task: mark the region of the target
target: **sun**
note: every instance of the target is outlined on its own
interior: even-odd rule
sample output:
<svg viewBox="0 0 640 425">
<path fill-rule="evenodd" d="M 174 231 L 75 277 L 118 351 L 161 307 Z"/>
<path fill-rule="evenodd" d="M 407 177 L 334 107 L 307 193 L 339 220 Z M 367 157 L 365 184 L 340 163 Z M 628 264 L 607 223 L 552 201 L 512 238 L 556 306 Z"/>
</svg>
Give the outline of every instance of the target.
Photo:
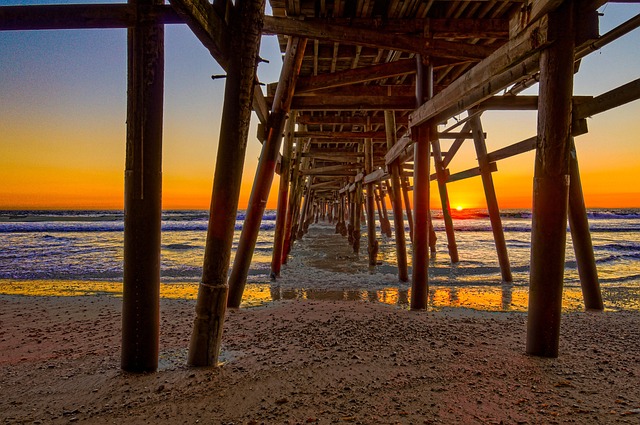
<svg viewBox="0 0 640 425">
<path fill-rule="evenodd" d="M 463 209 L 463 207 L 459 205 L 459 206 L 456 207 L 457 212 L 458 211 L 462 211 Z"/>
</svg>

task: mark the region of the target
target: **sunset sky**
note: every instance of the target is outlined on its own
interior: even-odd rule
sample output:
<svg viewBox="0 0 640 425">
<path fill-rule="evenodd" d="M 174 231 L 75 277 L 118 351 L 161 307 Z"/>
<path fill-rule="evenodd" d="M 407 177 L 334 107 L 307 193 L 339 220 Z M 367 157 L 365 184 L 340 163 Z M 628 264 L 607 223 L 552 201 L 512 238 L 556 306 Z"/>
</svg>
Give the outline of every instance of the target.
<svg viewBox="0 0 640 425">
<path fill-rule="evenodd" d="M 0 32 L 0 200 L 0 209 L 33 208 L 123 208 L 126 102 L 126 30 L 60 30 L 54 31 Z M 163 183 L 163 206 L 168 209 L 181 208 L 205 209 L 209 206 L 225 80 L 212 81 L 210 75 L 224 72 L 185 25 L 166 25 L 166 54 Z M 576 139 L 587 207 L 640 207 L 640 101 L 636 102 L 589 119 L 589 133 Z M 575 80 L 575 95 L 597 95 L 635 79 L 640 75 L 640 30 L 636 31 L 584 59 Z M 531 202 L 533 167 L 533 152 L 499 162 L 494 178 L 501 208 L 528 208 Z M 536 114 L 529 112 L 492 112 L 482 116 L 489 151 L 534 136 L 536 129 Z M 485 207 L 480 178 L 449 184 L 451 207 Z M 246 207 L 261 146 L 255 137 L 257 119 L 254 115 L 246 159 L 240 208 Z M 276 37 L 263 37 L 261 55 L 272 62 L 259 65 L 259 80 L 266 83 L 278 81 L 280 62 Z M 611 4 L 603 8 L 601 34 L 640 12 L 640 5 Z M 469 141 L 449 167 L 452 173 L 476 166 L 473 144 Z M 29 1 L 1 0 L 1 5 L 106 2 L 120 3 L 124 1 Z M 275 207 L 277 184 L 276 179 L 268 207 Z M 439 207 L 439 201 L 433 196 L 433 205 Z M 449 144 L 443 141 L 443 151 Z"/>
</svg>

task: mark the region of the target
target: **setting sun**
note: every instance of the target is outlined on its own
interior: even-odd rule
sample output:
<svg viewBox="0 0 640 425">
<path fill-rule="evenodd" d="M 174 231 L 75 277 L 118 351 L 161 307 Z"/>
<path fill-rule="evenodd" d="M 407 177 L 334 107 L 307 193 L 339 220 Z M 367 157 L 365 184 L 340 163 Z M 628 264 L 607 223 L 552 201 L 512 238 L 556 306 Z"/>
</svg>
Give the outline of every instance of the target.
<svg viewBox="0 0 640 425">
<path fill-rule="evenodd" d="M 458 211 L 462 211 L 463 209 L 463 207 L 461 206 L 457 206 L 456 209 Z"/>
</svg>

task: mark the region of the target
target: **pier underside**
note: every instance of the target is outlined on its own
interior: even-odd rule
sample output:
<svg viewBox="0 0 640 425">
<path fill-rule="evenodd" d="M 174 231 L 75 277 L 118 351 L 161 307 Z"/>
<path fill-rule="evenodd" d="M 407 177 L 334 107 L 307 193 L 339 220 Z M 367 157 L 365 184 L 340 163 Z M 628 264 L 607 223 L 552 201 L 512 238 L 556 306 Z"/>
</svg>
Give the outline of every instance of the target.
<svg viewBox="0 0 640 425">
<path fill-rule="evenodd" d="M 125 261 L 122 368 L 139 373 L 158 368 L 158 312 L 162 122 L 163 29 L 166 24 L 186 24 L 227 72 L 223 114 L 204 265 L 188 362 L 196 366 L 216 365 L 226 308 L 239 306 L 272 180 L 280 185 L 271 277 L 277 280 L 289 254 L 314 220 L 330 221 L 350 252 L 358 253 L 364 242 L 370 266 L 378 262 L 377 226 L 387 235 L 395 231 L 398 281 L 411 283 L 410 308 L 425 310 L 429 302 L 428 262 L 438 237 L 445 241 L 452 264 L 465 254 L 458 252 L 449 201 L 449 184 L 467 178 L 481 178 L 503 283 L 510 284 L 512 276 L 493 177 L 501 160 L 535 150 L 527 353 L 555 358 L 558 354 L 566 229 L 569 221 L 587 310 L 603 309 L 579 174 L 576 144 L 587 131 L 586 118 L 640 98 L 640 78 L 597 97 L 575 95 L 572 81 L 582 58 L 640 26 L 640 15 L 600 35 L 597 10 L 606 0 L 381 1 L 308 0 L 270 1 L 271 16 L 264 16 L 264 1 L 188 0 L 129 0 L 129 4 L 0 7 L 0 30 L 76 28 L 129 28 L 129 96 L 127 125 Z M 488 151 L 482 121 L 484 111 L 538 111 L 537 134 L 494 151 Z M 252 109 L 260 122 L 258 135 L 262 151 L 234 263 L 229 262 L 250 118 Z M 284 58 L 279 81 L 262 88 L 257 84 L 258 48 L 262 35 L 277 35 Z M 464 143 L 473 143 L 478 166 L 467 169 L 455 169 L 456 154 Z M 445 232 L 442 236 L 434 234 L 430 208 L 442 208 Z M 440 203 L 430 206 L 430 190 L 437 191 Z M 521 94 L 538 83 L 538 95 Z M 361 229 L 367 227 L 367 241 L 361 241 Z M 386 211 L 393 209 L 393 224 Z"/>
</svg>

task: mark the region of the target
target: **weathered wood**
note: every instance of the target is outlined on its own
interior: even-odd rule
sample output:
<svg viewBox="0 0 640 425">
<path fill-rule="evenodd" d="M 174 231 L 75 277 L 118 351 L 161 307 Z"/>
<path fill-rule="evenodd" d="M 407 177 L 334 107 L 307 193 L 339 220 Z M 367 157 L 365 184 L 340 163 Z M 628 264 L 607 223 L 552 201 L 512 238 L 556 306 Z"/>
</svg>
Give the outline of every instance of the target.
<svg viewBox="0 0 640 425">
<path fill-rule="evenodd" d="M 458 151 L 466 139 L 467 138 L 458 138 L 452 143 L 449 149 L 443 158 L 443 167 L 446 169 L 455 156 Z M 470 129 L 470 125 L 466 121 L 461 130 L 462 133 L 464 133 Z"/>
<path fill-rule="evenodd" d="M 378 182 L 378 191 L 380 203 L 380 207 L 382 212 L 381 217 L 381 232 L 390 238 L 392 236 L 392 232 L 389 217 L 388 219 L 388 214 L 386 202 L 386 194 L 382 187 L 382 183 Z M 388 180 L 390 176 L 386 179 Z"/>
<path fill-rule="evenodd" d="M 503 282 L 513 282 L 511 271 L 507 248 L 502 225 L 499 208 L 491 171 L 490 166 L 489 158 L 487 153 L 485 137 L 483 132 L 480 115 L 474 115 L 470 122 L 471 127 L 474 134 L 474 144 L 480 171 L 492 229 Z"/>
<path fill-rule="evenodd" d="M 633 101 L 640 99 L 640 78 L 595 97 L 591 100 L 580 103 L 575 106 L 574 114 L 574 119 L 587 118 Z"/>
<path fill-rule="evenodd" d="M 338 17 L 326 18 L 312 18 L 306 17 L 304 22 L 316 25 L 336 25 L 356 28 L 373 29 L 386 33 L 405 34 L 417 33 L 430 35 L 441 38 L 507 38 L 509 30 L 509 21 L 505 19 L 481 19 L 461 18 L 449 19 L 427 18 L 403 18 L 397 19 L 391 18 L 387 19 L 359 17 L 342 18 Z"/>
<path fill-rule="evenodd" d="M 281 72 L 279 86 L 270 116 L 270 126 L 267 139 L 263 145 L 245 218 L 229 280 L 229 292 L 227 304 L 229 307 L 236 308 L 240 305 L 253 253 L 275 170 L 275 163 L 282 139 L 283 128 L 285 119 L 290 109 L 297 77 L 301 66 L 307 39 L 290 38 Z"/>
<path fill-rule="evenodd" d="M 403 282 L 408 282 L 408 271 L 406 245 L 404 230 L 403 212 L 401 196 L 400 166 L 397 161 L 389 164 L 389 169 L 391 173 L 391 181 L 393 190 L 392 197 L 392 205 L 394 216 L 394 227 L 399 280 Z M 385 128 L 387 135 L 387 147 L 390 151 L 396 143 L 396 130 L 395 115 L 393 111 L 385 111 Z"/>
<path fill-rule="evenodd" d="M 287 217 L 285 227 L 285 235 L 281 262 L 286 265 L 291 247 L 292 241 L 294 235 L 293 230 L 294 224 L 299 213 L 302 188 L 302 183 L 301 178 L 299 175 L 299 169 L 302 162 L 303 149 L 302 144 L 299 140 L 296 144 L 295 156 L 292 161 L 292 165 L 291 188 L 290 192 L 291 194 L 287 212 Z"/>
<path fill-rule="evenodd" d="M 516 37 L 500 47 L 493 53 L 413 112 L 410 116 L 410 125 L 415 126 L 425 122 L 430 119 L 434 119 L 439 122 L 472 107 L 485 100 L 519 79 L 535 72 L 539 69 L 539 50 L 548 44 L 547 35 L 547 19 L 540 19 Z"/>
<path fill-rule="evenodd" d="M 415 73 L 414 61 L 410 59 L 401 60 L 342 71 L 300 78 L 297 83 L 296 88 L 296 93 L 307 93 L 324 89 L 333 88 L 362 83 L 388 78 Z"/>
<path fill-rule="evenodd" d="M 413 241 L 414 239 L 414 221 L 413 217 L 411 204 L 409 196 L 410 188 L 408 177 L 403 175 L 401 179 L 402 196 L 404 204 L 405 211 L 409 228 L 410 236 L 410 240 Z"/>
<path fill-rule="evenodd" d="M 307 37 L 324 41 L 349 44 L 421 54 L 425 56 L 471 59 L 483 59 L 493 52 L 492 46 L 476 45 L 463 42 L 453 42 L 412 35 L 386 33 L 372 29 L 359 28 L 315 22 L 304 21 L 281 17 L 265 17 L 264 34 L 280 34 L 292 36 Z"/>
<path fill-rule="evenodd" d="M 224 18 L 218 15 L 218 11 L 206 0 L 170 0 L 170 3 L 191 29 L 196 36 L 221 66 L 228 71 L 231 48 L 230 50 L 231 37 Z"/>
<path fill-rule="evenodd" d="M 389 176 L 384 169 L 378 169 L 366 175 L 363 179 L 363 183 L 366 184 L 373 183 L 379 181 L 379 180 L 388 178 Z"/>
<path fill-rule="evenodd" d="M 532 355 L 557 358 L 558 353 L 562 299 L 568 202 L 572 96 L 574 65 L 574 0 L 566 0 L 558 10 L 550 15 L 549 26 L 555 37 L 555 42 L 543 51 L 540 62 L 541 73 L 539 94 L 538 135 L 535 164 L 534 179 L 529 302 L 526 352 Z"/>
<path fill-rule="evenodd" d="M 579 273 L 585 307 L 586 310 L 602 311 L 604 309 L 590 232 L 589 225 L 584 199 L 575 144 L 571 141 L 570 168 L 569 205 L 568 216 L 574 250 Z"/>
<path fill-rule="evenodd" d="M 164 80 L 164 27 L 151 19 L 136 25 L 128 31 L 128 85 L 124 223 L 124 268 L 123 285 L 121 366 L 123 370 L 136 373 L 155 371 L 158 365 L 160 311 L 159 307 L 162 176 L 161 172 Z M 130 4 L 141 9 L 146 6 L 158 4 L 158 0 L 132 0 Z"/>
<path fill-rule="evenodd" d="M 434 160 L 434 165 L 436 172 L 444 223 L 445 223 L 445 230 L 447 238 L 449 256 L 452 262 L 455 263 L 459 262 L 459 258 L 453 225 L 447 188 L 446 185 L 448 174 L 444 166 L 441 151 L 440 143 L 438 139 L 434 139 L 431 143 Z"/>
<path fill-rule="evenodd" d="M 291 171 L 291 157 L 293 149 L 293 135 L 295 128 L 295 114 L 293 111 L 287 120 L 285 127 L 284 143 L 282 159 L 282 171 L 280 177 L 276 215 L 276 222 L 274 232 L 274 241 L 271 266 L 271 278 L 274 279 L 280 276 L 284 243 L 286 218 L 288 214 L 289 194 L 289 187 Z"/>
<path fill-rule="evenodd" d="M 196 316 L 189 349 L 188 364 L 195 366 L 211 366 L 216 365 L 221 342 L 226 307 L 225 302 L 228 289 L 227 278 L 236 219 L 250 119 L 256 71 L 255 66 L 260 36 L 261 21 L 265 2 L 242 0 L 237 2 L 235 12 L 230 18 L 233 24 L 229 27 L 232 35 L 231 40 L 233 51 L 240 53 L 232 56 L 228 64 L 229 75 L 226 80 L 219 141 L 204 257 L 202 281 L 199 288 L 196 306 Z"/>
<path fill-rule="evenodd" d="M 404 151 L 408 149 L 408 148 L 413 142 L 412 137 L 405 135 L 391 147 L 389 148 L 387 153 L 385 156 L 385 161 L 387 165 L 389 165 L 399 158 Z"/>
<path fill-rule="evenodd" d="M 463 180 L 469 178 L 479 176 L 481 175 L 480 167 L 477 167 L 455 173 L 449 175 L 447 179 L 447 183 L 451 183 L 457 181 Z M 497 167 L 496 163 L 489 163 L 489 169 L 492 173 L 497 171 Z"/>
<path fill-rule="evenodd" d="M 429 247 L 429 229 L 428 222 L 430 190 L 429 185 L 430 149 L 429 124 L 412 128 L 414 136 L 414 171 L 413 210 L 415 219 L 413 231 L 412 256 L 411 296 L 410 306 L 411 310 L 422 310 L 426 309 L 428 297 L 428 269 Z"/>
<path fill-rule="evenodd" d="M 308 114 L 304 114 L 298 116 L 298 123 L 304 124 L 315 125 L 365 125 L 369 119 L 371 125 L 378 124 L 385 124 L 384 116 L 363 116 L 341 115 L 327 115 L 313 116 Z M 401 116 L 396 118 L 396 123 L 399 125 L 406 125 L 408 122 L 408 116 Z"/>
<path fill-rule="evenodd" d="M 375 209 L 375 200 L 374 196 L 375 186 L 372 182 L 366 183 L 366 176 L 363 180 L 363 183 L 366 184 L 366 212 L 367 230 L 368 252 L 369 265 L 374 267 L 377 263 L 377 256 L 379 248 L 376 238 Z M 364 170 L 367 175 L 371 174 L 373 167 L 373 140 L 369 138 L 364 140 L 365 156 L 365 165 Z M 371 129 L 368 124 L 366 130 Z"/>
<path fill-rule="evenodd" d="M 317 96 L 306 96 L 294 98 L 291 107 L 294 109 L 304 111 L 317 111 L 332 110 L 336 111 L 371 110 L 378 110 L 382 109 L 401 111 L 410 111 L 415 109 L 415 99 L 410 96 L 397 96 L 393 97 L 385 96 L 333 96 L 329 97 Z"/>
<path fill-rule="evenodd" d="M 348 164 L 344 165 L 335 165 L 319 167 L 311 168 L 307 170 L 301 170 L 301 175 L 355 175 L 358 167 L 356 164 Z"/>
<path fill-rule="evenodd" d="M 70 29 L 131 28 L 135 26 L 137 13 L 135 4 L 63 4 L 59 5 L 0 6 L 0 31 L 13 30 L 41 30 Z M 139 8 L 143 16 L 159 24 L 176 24 L 185 22 L 171 7 L 160 4 L 147 4 Z"/>
<path fill-rule="evenodd" d="M 535 149 L 537 140 L 537 136 L 535 136 L 516 143 L 508 146 L 497 150 L 487 154 L 487 158 L 489 162 L 495 162 L 499 160 L 505 159 Z"/>
</svg>

